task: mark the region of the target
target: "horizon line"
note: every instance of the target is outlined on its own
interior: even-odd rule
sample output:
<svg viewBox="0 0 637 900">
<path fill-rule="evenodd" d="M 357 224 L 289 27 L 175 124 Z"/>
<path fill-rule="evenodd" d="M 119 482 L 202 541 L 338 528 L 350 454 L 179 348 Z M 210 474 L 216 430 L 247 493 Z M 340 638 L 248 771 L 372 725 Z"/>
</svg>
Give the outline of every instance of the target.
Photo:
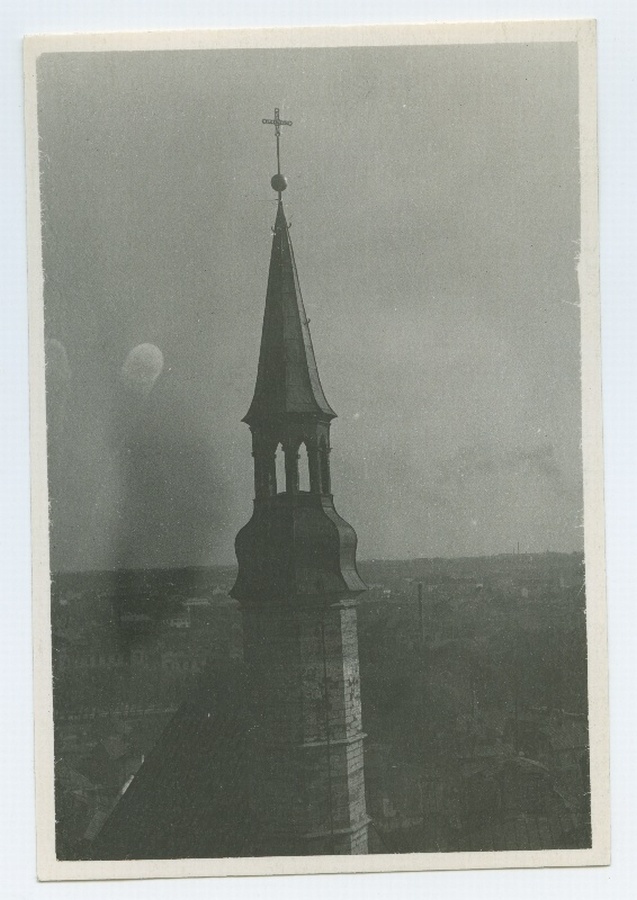
<svg viewBox="0 0 637 900">
<path fill-rule="evenodd" d="M 546 550 L 541 551 L 504 551 L 488 554 L 474 554 L 451 556 L 383 557 L 373 557 L 357 560 L 357 564 L 380 563 L 390 564 L 403 563 L 425 562 L 441 560 L 449 561 L 491 559 L 502 557 L 513 557 L 568 556 L 578 555 L 584 557 L 584 549 L 564 550 Z M 87 574 L 151 571 L 176 571 L 190 569 L 237 568 L 237 561 L 230 563 L 195 563 L 168 565 L 130 566 L 79 569 L 65 568 L 50 570 L 51 576 L 55 575 L 76 574 L 80 573 Z"/>
</svg>

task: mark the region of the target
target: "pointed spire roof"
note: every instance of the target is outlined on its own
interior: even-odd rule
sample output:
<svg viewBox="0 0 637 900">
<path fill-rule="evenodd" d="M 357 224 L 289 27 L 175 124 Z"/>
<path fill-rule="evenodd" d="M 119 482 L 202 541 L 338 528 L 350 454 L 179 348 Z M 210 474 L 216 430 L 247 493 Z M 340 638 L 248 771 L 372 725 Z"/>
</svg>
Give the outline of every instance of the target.
<svg viewBox="0 0 637 900">
<path fill-rule="evenodd" d="M 336 416 L 326 399 L 321 385 L 302 297 L 287 223 L 279 193 L 279 198 L 273 238 L 256 387 L 250 408 L 243 421 L 249 424 L 271 421 L 301 414 L 312 415 L 329 420 Z"/>
</svg>

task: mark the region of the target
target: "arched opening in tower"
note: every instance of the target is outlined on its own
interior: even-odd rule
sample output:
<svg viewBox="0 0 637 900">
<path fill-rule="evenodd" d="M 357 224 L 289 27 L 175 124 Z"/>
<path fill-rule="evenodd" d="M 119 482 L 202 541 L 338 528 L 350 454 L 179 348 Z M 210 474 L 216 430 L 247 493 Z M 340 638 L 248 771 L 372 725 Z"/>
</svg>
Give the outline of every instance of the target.
<svg viewBox="0 0 637 900">
<path fill-rule="evenodd" d="M 309 492 L 311 489 L 310 484 L 309 451 L 306 444 L 302 444 L 299 450 L 300 457 L 299 462 L 299 491 Z"/>
<path fill-rule="evenodd" d="M 275 493 L 282 493 L 286 491 L 285 455 L 282 445 L 280 444 L 276 447 L 275 462 L 276 486 Z"/>
</svg>

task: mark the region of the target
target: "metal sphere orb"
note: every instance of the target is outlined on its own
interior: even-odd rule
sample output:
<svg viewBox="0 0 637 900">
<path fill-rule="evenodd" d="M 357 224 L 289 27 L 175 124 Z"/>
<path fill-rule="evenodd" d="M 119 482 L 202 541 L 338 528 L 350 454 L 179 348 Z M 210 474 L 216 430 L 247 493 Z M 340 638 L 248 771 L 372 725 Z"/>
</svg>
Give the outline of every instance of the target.
<svg viewBox="0 0 637 900">
<path fill-rule="evenodd" d="M 274 190 L 278 192 L 281 192 L 285 190 L 287 186 L 287 181 L 286 177 L 280 174 L 277 174 L 272 177 L 271 181 L 271 185 Z"/>
</svg>

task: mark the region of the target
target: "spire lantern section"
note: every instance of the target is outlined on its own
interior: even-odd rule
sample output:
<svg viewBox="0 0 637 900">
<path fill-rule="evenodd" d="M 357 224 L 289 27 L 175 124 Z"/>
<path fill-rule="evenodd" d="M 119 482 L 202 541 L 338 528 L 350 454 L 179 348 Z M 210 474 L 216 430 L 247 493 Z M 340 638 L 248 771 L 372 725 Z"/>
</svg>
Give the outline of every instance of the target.
<svg viewBox="0 0 637 900">
<path fill-rule="evenodd" d="M 273 234 L 257 376 L 253 399 L 243 420 L 251 427 L 255 490 L 255 510 L 252 520 L 240 531 L 235 542 L 240 569 L 233 595 L 239 599 L 259 593 L 306 593 L 315 597 L 318 583 L 326 594 L 358 593 L 366 589 L 356 569 L 355 553 L 357 540 L 354 530 L 334 510 L 330 464 L 330 422 L 337 416 L 327 400 L 320 380 L 288 225 L 279 196 Z M 281 119 L 277 107 L 274 119 L 262 121 L 275 126 L 278 165 L 280 161 L 279 144 L 281 126 L 291 123 Z M 281 537 L 283 524 L 290 529 L 290 539 Z M 300 465 L 307 469 L 307 479 L 301 479 Z"/>
</svg>

